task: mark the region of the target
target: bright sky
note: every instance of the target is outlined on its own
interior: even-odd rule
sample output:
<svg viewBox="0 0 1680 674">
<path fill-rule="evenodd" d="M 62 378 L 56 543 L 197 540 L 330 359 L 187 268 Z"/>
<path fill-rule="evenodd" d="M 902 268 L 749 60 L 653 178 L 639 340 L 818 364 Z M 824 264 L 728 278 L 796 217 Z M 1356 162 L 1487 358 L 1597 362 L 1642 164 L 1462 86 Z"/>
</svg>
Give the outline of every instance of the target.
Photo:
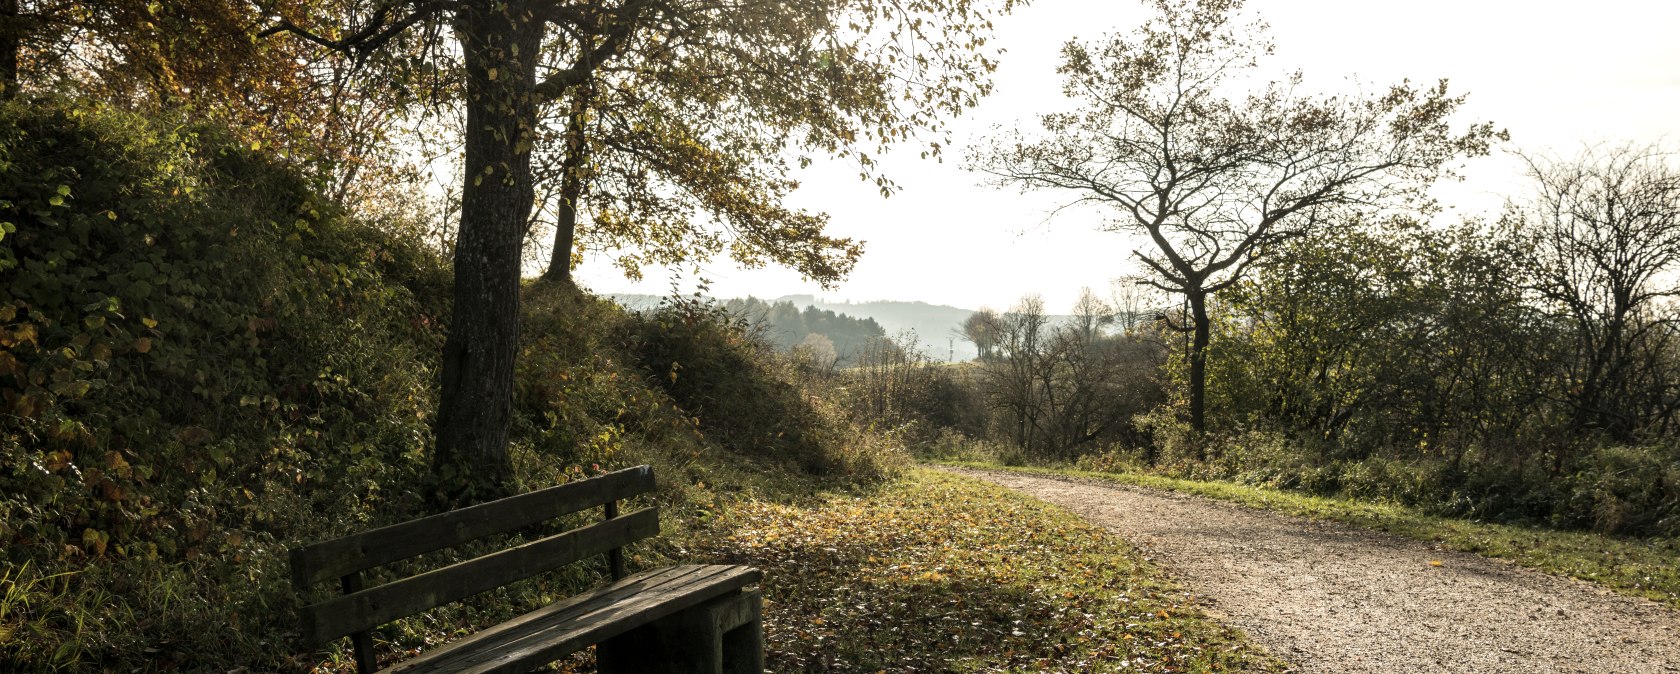
<svg viewBox="0 0 1680 674">
<path fill-rule="evenodd" d="M 1005 49 L 992 96 L 956 124 L 955 143 L 942 163 L 921 160 L 909 146 L 882 162 L 901 190 L 885 200 L 848 165 L 815 166 L 803 173 L 793 204 L 832 215 L 831 232 L 867 241 L 866 252 L 847 282 L 827 291 L 784 269 L 741 270 L 721 259 L 702 268 L 715 297 L 814 294 L 829 301 L 916 300 L 969 308 L 1006 307 L 1027 292 L 1042 294 L 1052 312 L 1066 311 L 1084 286 L 1106 293 L 1114 279 L 1134 271 L 1129 252 L 1143 242 L 1099 230 L 1100 212 L 1068 210 L 1049 217 L 1071 195 L 1045 192 L 1023 194 L 979 186 L 979 177 L 959 167 L 967 147 L 995 126 L 1037 129 L 1037 114 L 1066 105 L 1055 71 L 1059 46 L 1068 39 L 1129 32 L 1148 16 L 1137 0 L 1040 0 L 997 23 L 996 43 Z M 1425 82 L 1448 77 L 1453 92 L 1470 94 L 1459 124 L 1487 120 L 1511 131 L 1511 149 L 1556 151 L 1571 156 L 1586 143 L 1680 141 L 1680 3 L 1658 0 L 1555 1 L 1473 0 L 1413 0 L 1409 2 L 1353 2 L 1346 0 L 1250 0 L 1249 11 L 1268 21 L 1277 50 L 1267 67 L 1303 70 L 1310 91 L 1374 91 L 1405 78 Z M 1442 186 L 1436 195 L 1459 212 L 1491 213 L 1523 184 L 1510 156 L 1496 156 L 1470 162 L 1465 184 Z M 577 278 L 596 292 L 667 293 L 671 279 L 660 274 L 634 285 L 608 265 L 585 263 Z"/>
</svg>

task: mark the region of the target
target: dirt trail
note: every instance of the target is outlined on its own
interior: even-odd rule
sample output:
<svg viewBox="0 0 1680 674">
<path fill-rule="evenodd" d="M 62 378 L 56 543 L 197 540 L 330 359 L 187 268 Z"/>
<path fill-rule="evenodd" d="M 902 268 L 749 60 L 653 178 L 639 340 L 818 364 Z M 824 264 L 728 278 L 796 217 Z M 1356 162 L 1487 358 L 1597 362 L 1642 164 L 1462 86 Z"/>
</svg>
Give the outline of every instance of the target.
<svg viewBox="0 0 1680 674">
<path fill-rule="evenodd" d="M 1597 586 L 1535 572 L 1475 555 L 1439 550 L 1428 544 L 1337 524 L 1301 520 L 1181 494 L 1086 481 L 967 469 L 947 470 L 1003 485 L 1069 509 L 1137 544 L 1202 600 L 1209 615 L 1243 631 L 1303 672 L 1531 674 L 1551 672 L 1680 673 L 1680 612 L 1654 602 L 1615 595 Z"/>
</svg>

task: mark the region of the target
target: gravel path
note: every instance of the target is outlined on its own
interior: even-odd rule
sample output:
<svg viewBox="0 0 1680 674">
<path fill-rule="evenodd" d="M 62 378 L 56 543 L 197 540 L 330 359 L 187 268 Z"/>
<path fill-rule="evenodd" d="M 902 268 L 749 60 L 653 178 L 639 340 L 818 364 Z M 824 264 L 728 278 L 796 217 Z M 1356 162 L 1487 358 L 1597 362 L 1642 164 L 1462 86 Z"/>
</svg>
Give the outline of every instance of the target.
<svg viewBox="0 0 1680 674">
<path fill-rule="evenodd" d="M 1623 597 L 1586 583 L 1547 575 L 1471 554 L 1439 550 L 1429 544 L 1337 524 L 1296 519 L 1186 495 L 1089 481 L 967 469 L 946 470 L 990 481 L 1072 510 L 1138 545 L 1200 599 L 1209 615 L 1241 630 L 1304 672 L 1458 672 L 1482 674 L 1568 672 L 1615 673 L 1680 673 L 1680 612 L 1647 600 Z"/>
</svg>

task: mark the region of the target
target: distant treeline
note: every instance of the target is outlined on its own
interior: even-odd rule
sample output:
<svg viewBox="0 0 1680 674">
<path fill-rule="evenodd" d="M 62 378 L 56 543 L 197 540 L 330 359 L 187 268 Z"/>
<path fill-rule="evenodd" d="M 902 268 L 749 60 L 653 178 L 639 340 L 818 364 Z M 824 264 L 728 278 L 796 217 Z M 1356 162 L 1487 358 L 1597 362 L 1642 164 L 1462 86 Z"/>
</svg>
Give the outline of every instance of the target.
<svg viewBox="0 0 1680 674">
<path fill-rule="evenodd" d="M 885 330 L 872 318 L 858 318 L 810 306 L 801 309 L 787 301 L 768 302 L 750 297 L 743 299 L 730 299 L 724 305 L 726 310 L 758 327 L 768 342 L 784 352 L 802 347 L 813 360 L 825 365 L 849 365 L 854 363 L 857 355 L 871 339 L 885 337 Z"/>
</svg>

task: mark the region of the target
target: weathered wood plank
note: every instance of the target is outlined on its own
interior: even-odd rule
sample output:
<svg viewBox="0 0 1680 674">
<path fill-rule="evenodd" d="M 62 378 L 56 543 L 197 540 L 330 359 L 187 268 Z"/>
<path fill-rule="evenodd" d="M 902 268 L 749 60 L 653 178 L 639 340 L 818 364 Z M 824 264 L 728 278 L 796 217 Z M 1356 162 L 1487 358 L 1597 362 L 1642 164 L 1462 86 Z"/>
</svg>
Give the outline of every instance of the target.
<svg viewBox="0 0 1680 674">
<path fill-rule="evenodd" d="M 546 630 L 528 630 L 518 638 L 501 640 L 496 649 L 479 649 L 481 653 L 465 660 L 472 661 L 550 661 L 583 646 L 557 653 L 552 650 L 557 644 L 554 634 L 572 629 L 591 629 L 598 624 L 614 627 L 609 632 L 591 631 L 592 643 L 596 643 L 633 626 L 648 623 L 758 582 L 762 574 L 755 569 L 729 566 L 700 566 L 692 573 L 596 607 L 586 612 L 578 612 L 564 621 L 549 620 L 551 627 Z"/>
<path fill-rule="evenodd" d="M 292 550 L 291 563 L 294 586 L 303 592 L 316 583 L 452 546 L 486 536 L 513 530 L 567 514 L 652 491 L 655 487 L 652 468 L 642 465 L 591 478 L 319 543 Z"/>
<path fill-rule="evenodd" d="M 682 566 L 636 575 L 597 591 L 548 606 L 479 633 L 416 660 L 407 661 L 385 670 L 385 674 L 435 674 L 439 672 L 471 672 L 481 674 L 524 671 L 647 623 L 759 582 L 763 574 L 756 569 L 735 566 Z"/>
<path fill-rule="evenodd" d="M 502 648 L 480 652 L 484 659 L 471 662 L 459 670 L 460 674 L 514 674 L 525 670 L 535 663 L 552 661 L 577 650 L 589 643 L 598 643 L 633 626 L 645 624 L 699 604 L 705 601 L 748 584 L 757 573 L 733 576 L 733 582 L 713 582 L 701 587 L 670 588 L 660 592 L 642 593 L 597 612 L 580 621 L 566 638 L 557 638 L 551 634 L 537 634 L 506 645 Z M 719 574 L 717 581 L 729 580 L 729 574 Z"/>
<path fill-rule="evenodd" d="M 494 650 L 532 635 L 552 631 L 581 616 L 590 615 L 606 607 L 642 592 L 656 591 L 660 588 L 676 584 L 704 584 L 705 578 L 718 573 L 714 567 L 686 565 L 639 573 L 616 583 L 582 594 L 564 599 L 488 628 L 396 665 L 380 674 L 431 674 L 453 670 L 463 660 L 482 650 Z"/>
<path fill-rule="evenodd" d="M 302 609 L 302 630 L 305 643 L 317 644 L 520 580 L 658 534 L 658 508 L 646 508 L 627 515 L 358 592 L 329 599 Z"/>
</svg>

